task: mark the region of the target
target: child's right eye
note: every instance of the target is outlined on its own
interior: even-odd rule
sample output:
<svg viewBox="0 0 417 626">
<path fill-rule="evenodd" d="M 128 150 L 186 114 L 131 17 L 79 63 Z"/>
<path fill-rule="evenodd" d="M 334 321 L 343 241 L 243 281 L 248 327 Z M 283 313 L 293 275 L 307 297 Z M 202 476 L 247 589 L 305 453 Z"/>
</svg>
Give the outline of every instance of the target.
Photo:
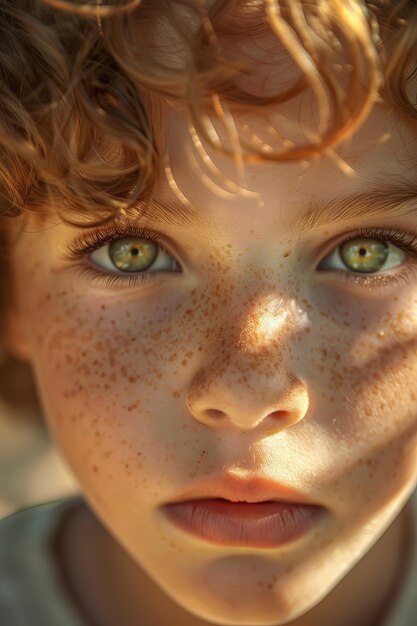
<svg viewBox="0 0 417 626">
<path fill-rule="evenodd" d="M 82 268 L 83 274 L 87 273 L 95 279 L 105 279 L 108 284 L 114 284 L 119 281 L 128 281 L 130 287 L 139 280 L 143 283 L 150 279 L 154 279 L 164 271 L 180 272 L 181 268 L 175 258 L 160 244 L 161 236 L 157 233 L 131 225 L 121 227 L 112 225 L 98 228 L 90 233 L 82 233 L 77 239 L 66 246 L 72 259 L 88 256 L 92 264 Z M 94 266 L 103 270 L 95 269 Z"/>
</svg>

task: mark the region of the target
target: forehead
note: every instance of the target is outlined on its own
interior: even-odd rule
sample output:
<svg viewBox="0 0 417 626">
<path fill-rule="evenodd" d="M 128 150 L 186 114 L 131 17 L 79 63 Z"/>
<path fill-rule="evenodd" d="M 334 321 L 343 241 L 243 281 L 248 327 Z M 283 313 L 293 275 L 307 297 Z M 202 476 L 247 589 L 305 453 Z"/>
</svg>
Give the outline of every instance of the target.
<svg viewBox="0 0 417 626">
<path fill-rule="evenodd" d="M 363 127 L 344 144 L 326 155 L 311 161 L 251 164 L 245 165 L 243 180 L 237 173 L 236 163 L 229 157 L 217 153 L 209 147 L 204 147 L 209 161 L 204 161 L 196 148 L 186 119 L 171 111 L 166 113 L 167 154 L 174 185 L 164 182 L 161 187 L 162 198 L 174 197 L 180 202 L 184 197 L 189 207 L 204 217 L 208 222 L 230 230 L 263 225 L 265 232 L 273 225 L 292 231 L 296 223 L 297 231 L 312 229 L 311 215 L 314 205 L 327 206 L 327 222 L 345 218 L 346 224 L 352 221 L 342 200 L 351 198 L 357 209 L 357 217 L 373 217 L 381 209 L 393 206 L 393 215 L 400 215 L 400 204 L 403 200 L 404 210 L 416 206 L 417 192 L 417 122 L 385 105 L 376 105 Z M 259 115 L 253 118 L 253 127 L 259 135 L 267 134 L 271 119 Z M 285 111 L 288 121 L 296 121 L 299 117 L 296 109 Z M 237 190 L 240 184 L 244 188 L 241 194 Z M 278 116 L 280 122 L 283 114 L 281 109 Z"/>
<path fill-rule="evenodd" d="M 252 231 L 264 238 L 276 239 L 277 233 L 296 239 L 308 238 L 309 234 L 321 229 L 349 226 L 355 218 L 357 223 L 388 217 L 392 219 L 417 215 L 417 121 L 393 111 L 389 106 L 377 105 L 361 129 L 348 141 L 333 152 L 316 159 L 303 162 L 260 163 L 245 165 L 243 178 L 236 172 L 236 165 L 232 158 L 218 153 L 207 145 L 204 146 L 204 160 L 198 151 L 187 118 L 167 106 L 163 112 L 163 131 L 165 135 L 164 175 L 160 180 L 154 199 L 146 209 L 145 221 L 155 228 L 177 228 L 189 234 L 209 239 L 247 242 Z M 259 115 L 246 121 L 260 136 L 268 130 L 270 120 Z M 297 118 L 297 111 L 285 113 L 290 121 Z M 36 213 L 38 224 L 42 224 L 42 215 Z M 143 208 L 139 205 L 139 213 L 133 212 L 134 216 L 142 214 Z M 282 108 L 278 114 L 282 120 Z"/>
</svg>

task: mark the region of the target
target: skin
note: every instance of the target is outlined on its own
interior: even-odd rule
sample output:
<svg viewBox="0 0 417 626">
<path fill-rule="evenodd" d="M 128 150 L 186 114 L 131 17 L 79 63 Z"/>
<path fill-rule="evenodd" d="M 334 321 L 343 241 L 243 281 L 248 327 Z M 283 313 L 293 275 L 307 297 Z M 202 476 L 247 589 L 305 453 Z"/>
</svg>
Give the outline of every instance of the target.
<svg viewBox="0 0 417 626">
<path fill-rule="evenodd" d="M 13 298 L 8 325 L 9 348 L 32 364 L 50 430 L 81 486 L 90 508 L 74 513 L 62 535 L 62 559 L 79 603 L 93 624 L 206 624 L 311 626 L 318 623 L 362 626 L 375 624 L 404 567 L 408 499 L 417 481 L 417 399 L 414 392 L 417 373 L 416 259 L 408 256 L 409 280 L 371 287 L 349 284 L 335 271 L 318 272 L 317 265 L 349 234 L 364 225 L 417 230 L 417 220 L 402 216 L 353 219 L 300 233 L 290 223 L 305 212 L 309 198 L 330 198 L 368 190 L 371 181 L 416 176 L 415 144 L 406 146 L 403 137 L 416 136 L 416 124 L 405 119 L 397 120 L 389 109 L 378 106 L 347 148 L 340 151 L 357 173 L 349 178 L 327 157 L 304 168 L 298 163 L 247 166 L 247 186 L 263 200 L 262 207 L 252 198 L 220 198 L 191 173 L 184 149 L 189 142 L 185 123 L 176 112 L 166 112 L 166 144 L 176 182 L 205 222 L 200 228 L 145 224 L 171 238 L 183 273 L 164 274 L 150 286 L 116 287 L 79 275 L 82 262 L 63 262 L 58 251 L 78 233 L 51 215 L 41 229 L 32 215 L 16 242 L 10 229 Z M 160 515 L 159 507 L 175 498 L 185 487 L 224 470 L 248 477 L 256 475 L 271 477 L 306 494 L 310 501 L 327 508 L 324 518 L 302 539 L 277 549 L 243 549 L 209 544 L 179 532 Z M 223 173 L 234 177 L 234 166 L 227 157 L 212 156 Z M 157 197 L 177 200 L 166 181 L 160 184 Z M 387 142 L 378 141 L 387 132 L 392 134 Z M 260 118 L 253 125 L 264 131 Z"/>
</svg>

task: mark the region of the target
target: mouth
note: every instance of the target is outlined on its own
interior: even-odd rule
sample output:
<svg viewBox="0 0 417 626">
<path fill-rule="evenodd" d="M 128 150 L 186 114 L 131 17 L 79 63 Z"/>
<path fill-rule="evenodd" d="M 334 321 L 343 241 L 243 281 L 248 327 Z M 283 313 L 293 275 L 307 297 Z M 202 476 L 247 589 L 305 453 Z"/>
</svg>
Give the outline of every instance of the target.
<svg viewBox="0 0 417 626">
<path fill-rule="evenodd" d="M 197 538 L 217 545 L 243 547 L 270 548 L 282 546 L 301 538 L 322 518 L 326 511 L 324 507 L 311 501 L 308 496 L 268 478 L 257 476 L 245 480 L 235 475 L 227 473 L 198 484 L 184 491 L 175 499 L 162 507 L 165 517 L 179 530 Z"/>
<path fill-rule="evenodd" d="M 234 502 L 224 499 L 211 498 L 205 499 L 193 500 L 165 505 L 164 509 L 167 519 L 182 531 L 192 535 L 198 539 L 219 545 L 240 547 L 271 548 L 282 546 L 294 541 L 306 534 L 314 524 L 318 522 L 325 512 L 324 507 L 273 501 L 268 501 L 255 503 L 239 502 Z"/>
</svg>

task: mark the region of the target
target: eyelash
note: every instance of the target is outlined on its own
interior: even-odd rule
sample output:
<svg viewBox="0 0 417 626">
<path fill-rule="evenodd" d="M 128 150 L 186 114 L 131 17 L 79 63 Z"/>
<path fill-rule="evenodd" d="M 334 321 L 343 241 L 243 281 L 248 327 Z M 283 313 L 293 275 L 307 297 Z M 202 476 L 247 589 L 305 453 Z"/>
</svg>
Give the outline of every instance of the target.
<svg viewBox="0 0 417 626">
<path fill-rule="evenodd" d="M 71 260 L 82 258 L 87 254 L 93 252 L 104 245 L 120 238 L 134 237 L 147 239 L 159 244 L 160 248 L 169 253 L 160 243 L 164 238 L 156 232 L 130 224 L 123 225 L 114 224 L 99 226 L 96 230 L 80 234 L 72 242 L 65 244 L 67 254 Z M 336 247 L 354 239 L 361 238 L 375 239 L 396 245 L 401 249 L 417 257 L 417 236 L 407 231 L 400 231 L 394 228 L 382 229 L 367 227 L 358 230 L 342 239 Z M 105 280 L 106 286 L 113 286 L 127 283 L 129 287 L 136 285 L 138 281 L 142 284 L 150 280 L 155 280 L 164 271 L 146 271 L 134 275 L 112 274 L 106 274 L 91 267 L 85 266 L 81 268 L 81 274 L 99 280 Z M 394 282 L 398 284 L 403 281 L 407 281 L 409 277 L 409 270 L 400 274 L 381 273 L 366 276 L 347 271 L 332 270 L 336 273 L 343 275 L 343 279 L 347 282 L 370 287 Z"/>
</svg>

